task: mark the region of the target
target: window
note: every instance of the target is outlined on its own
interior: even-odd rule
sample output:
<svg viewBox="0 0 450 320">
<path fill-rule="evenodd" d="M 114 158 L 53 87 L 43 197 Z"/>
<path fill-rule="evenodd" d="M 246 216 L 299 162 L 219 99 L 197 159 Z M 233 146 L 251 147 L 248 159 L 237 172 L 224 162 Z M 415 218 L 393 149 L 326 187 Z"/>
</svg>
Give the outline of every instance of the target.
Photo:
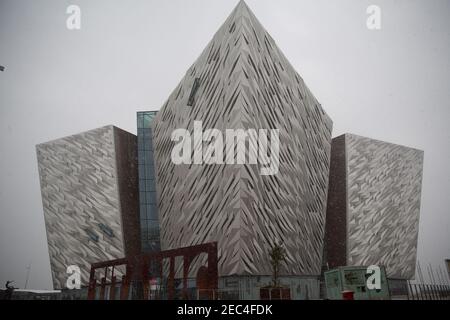
<svg viewBox="0 0 450 320">
<path fill-rule="evenodd" d="M 112 229 L 111 228 L 107 226 L 102 223 L 101 224 L 100 222 L 99 227 L 103 233 L 105 233 L 108 237 L 112 238 L 114 237 L 114 233 Z"/>
<path fill-rule="evenodd" d="M 189 97 L 187 105 L 190 106 L 192 106 L 194 104 L 195 100 L 195 96 L 198 89 L 200 85 L 200 78 L 195 78 L 193 86 Z"/>
<path fill-rule="evenodd" d="M 95 232 L 90 229 L 85 229 L 85 231 L 89 237 L 92 241 L 97 242 L 99 241 L 99 237 Z"/>
</svg>

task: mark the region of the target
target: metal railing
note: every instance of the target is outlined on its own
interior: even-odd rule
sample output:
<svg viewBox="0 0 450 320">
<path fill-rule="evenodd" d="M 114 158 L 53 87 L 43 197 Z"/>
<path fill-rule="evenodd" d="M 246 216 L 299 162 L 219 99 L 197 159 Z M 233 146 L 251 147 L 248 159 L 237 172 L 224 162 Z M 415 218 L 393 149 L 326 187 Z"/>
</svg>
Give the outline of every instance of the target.
<svg viewBox="0 0 450 320">
<path fill-rule="evenodd" d="M 240 298 L 240 291 L 236 289 L 196 289 L 197 293 L 196 300 L 239 300 Z"/>
<path fill-rule="evenodd" d="M 450 300 L 450 286 L 443 285 L 425 284 L 414 284 L 408 281 L 408 299 L 411 300 Z"/>
</svg>

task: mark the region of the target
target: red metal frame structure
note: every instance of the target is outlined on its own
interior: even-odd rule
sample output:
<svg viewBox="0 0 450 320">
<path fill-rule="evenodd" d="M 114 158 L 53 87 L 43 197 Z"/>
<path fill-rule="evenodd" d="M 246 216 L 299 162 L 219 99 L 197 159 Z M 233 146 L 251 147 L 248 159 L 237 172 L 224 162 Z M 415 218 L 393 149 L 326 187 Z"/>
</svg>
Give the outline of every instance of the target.
<svg viewBox="0 0 450 320">
<path fill-rule="evenodd" d="M 201 266 L 197 272 L 197 286 L 200 289 L 213 292 L 218 288 L 218 261 L 217 242 L 188 247 L 139 255 L 125 258 L 92 264 L 91 268 L 88 292 L 88 299 L 92 300 L 96 299 L 96 291 L 100 284 L 100 290 L 98 299 L 103 300 L 106 298 L 106 287 L 110 285 L 109 298 L 112 301 L 116 296 L 116 284 L 120 283 L 120 299 L 124 300 L 128 299 L 130 285 L 131 281 L 141 282 L 143 287 L 143 296 L 145 300 L 148 296 L 149 284 L 149 265 L 155 262 L 159 268 L 159 273 L 160 279 L 163 279 L 163 260 L 168 258 L 170 262 L 169 265 L 168 286 L 168 299 L 174 299 L 175 295 L 175 257 L 183 257 L 183 299 L 188 299 L 188 291 L 187 282 L 190 265 L 197 256 L 203 253 L 207 253 L 208 266 Z M 118 266 L 125 266 L 126 271 L 119 283 L 115 271 Z M 96 270 L 104 269 L 104 275 L 100 280 L 99 285 L 96 278 Z M 110 282 L 106 283 L 111 270 Z M 212 298 L 209 295 L 205 298 Z"/>
</svg>

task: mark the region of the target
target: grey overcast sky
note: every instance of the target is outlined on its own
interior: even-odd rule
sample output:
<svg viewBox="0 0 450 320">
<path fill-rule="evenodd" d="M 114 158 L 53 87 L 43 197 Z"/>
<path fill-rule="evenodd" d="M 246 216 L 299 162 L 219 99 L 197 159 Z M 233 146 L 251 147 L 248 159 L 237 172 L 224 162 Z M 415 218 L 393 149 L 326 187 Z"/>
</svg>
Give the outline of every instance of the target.
<svg viewBox="0 0 450 320">
<path fill-rule="evenodd" d="M 0 76 L 0 285 L 8 279 L 16 281 L 16 286 L 24 287 L 27 265 L 32 262 L 28 288 L 51 289 L 51 278 L 35 151 L 35 144 L 105 125 L 112 124 L 136 134 L 136 110 L 158 110 L 238 2 L 234 0 L 156 0 L 152 1 L 86 0 L 0 0 L 0 64 L 7 68 Z M 248 4 L 334 121 L 333 137 L 348 132 L 425 150 L 425 159 L 418 254 L 423 270 L 429 262 L 437 269 L 450 254 L 450 129 L 450 0 L 399 0 L 395 1 L 367 0 L 247 0 Z M 379 5 L 382 14 L 381 31 L 368 30 L 366 26 L 366 8 L 372 4 Z M 66 9 L 71 3 L 81 7 L 81 30 L 69 31 L 66 27 Z"/>
</svg>

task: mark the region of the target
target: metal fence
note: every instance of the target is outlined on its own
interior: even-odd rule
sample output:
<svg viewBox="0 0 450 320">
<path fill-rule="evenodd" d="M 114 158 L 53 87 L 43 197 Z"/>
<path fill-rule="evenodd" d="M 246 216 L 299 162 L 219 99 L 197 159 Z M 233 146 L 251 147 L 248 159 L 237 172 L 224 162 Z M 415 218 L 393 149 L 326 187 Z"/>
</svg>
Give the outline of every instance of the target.
<svg viewBox="0 0 450 320">
<path fill-rule="evenodd" d="M 423 284 L 414 284 L 408 281 L 408 299 L 411 300 L 450 300 L 450 286 L 443 285 Z"/>
<path fill-rule="evenodd" d="M 196 298 L 198 300 L 239 300 L 240 298 L 240 291 L 238 290 L 222 289 L 198 289 Z"/>
</svg>

